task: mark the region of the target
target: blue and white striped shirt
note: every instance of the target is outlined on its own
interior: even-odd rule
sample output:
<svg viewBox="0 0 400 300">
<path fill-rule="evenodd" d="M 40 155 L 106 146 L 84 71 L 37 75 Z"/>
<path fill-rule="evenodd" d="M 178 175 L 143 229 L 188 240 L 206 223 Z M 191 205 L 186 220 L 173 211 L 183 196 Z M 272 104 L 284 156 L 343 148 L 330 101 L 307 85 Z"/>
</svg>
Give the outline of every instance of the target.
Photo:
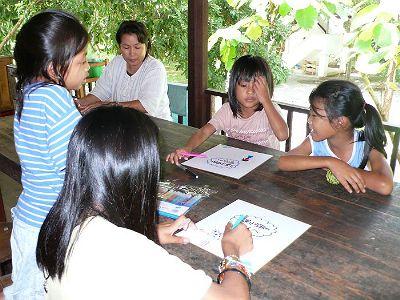
<svg viewBox="0 0 400 300">
<path fill-rule="evenodd" d="M 50 84 L 38 88 L 32 85 L 25 88 L 24 103 L 20 120 L 15 116 L 14 123 L 14 135 L 16 150 L 19 156 L 22 170 L 22 182 L 23 190 L 18 200 L 14 215 L 20 220 L 32 226 L 40 228 L 49 211 L 55 202 L 63 185 L 65 170 L 67 149 L 71 133 L 81 116 L 77 109 L 69 92 L 61 86 Z"/>
</svg>

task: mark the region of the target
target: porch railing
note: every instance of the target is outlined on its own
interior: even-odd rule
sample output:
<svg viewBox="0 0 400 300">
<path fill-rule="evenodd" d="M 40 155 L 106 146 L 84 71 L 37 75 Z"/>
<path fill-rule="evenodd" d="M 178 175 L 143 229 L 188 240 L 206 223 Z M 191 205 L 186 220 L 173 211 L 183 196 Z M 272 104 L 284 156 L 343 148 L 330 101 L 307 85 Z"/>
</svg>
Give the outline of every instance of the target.
<svg viewBox="0 0 400 300">
<path fill-rule="evenodd" d="M 298 113 L 308 115 L 309 109 L 297 105 L 280 102 L 276 102 L 283 110 L 287 111 L 286 121 L 289 129 L 289 137 L 286 141 L 285 146 L 285 151 L 289 151 L 292 147 L 291 143 L 293 135 L 293 114 Z M 384 122 L 384 128 L 387 132 L 393 136 L 393 147 L 390 156 L 390 167 L 394 173 L 396 165 L 397 157 L 399 152 L 400 134 L 400 127 L 390 123 Z M 206 89 L 206 94 L 208 97 L 208 104 L 211 105 L 213 97 L 222 97 L 222 103 L 228 102 L 228 97 L 227 93 L 211 89 Z M 305 125 L 307 135 L 309 133 L 309 129 L 307 123 Z"/>
</svg>

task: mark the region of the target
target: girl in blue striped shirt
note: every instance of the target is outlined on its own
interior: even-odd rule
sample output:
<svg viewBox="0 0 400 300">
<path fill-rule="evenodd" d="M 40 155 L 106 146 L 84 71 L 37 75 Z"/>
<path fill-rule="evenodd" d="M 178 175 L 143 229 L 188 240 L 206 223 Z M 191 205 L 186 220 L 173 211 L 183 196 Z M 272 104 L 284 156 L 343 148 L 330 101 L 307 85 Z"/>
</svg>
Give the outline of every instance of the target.
<svg viewBox="0 0 400 300">
<path fill-rule="evenodd" d="M 20 95 L 16 110 L 14 125 L 14 135 L 16 150 L 19 156 L 22 170 L 22 185 L 23 189 L 16 206 L 12 209 L 13 227 L 11 239 L 13 272 L 12 277 L 13 284 L 3 291 L 8 299 L 44 299 L 44 278 L 43 273 L 39 270 L 36 261 L 36 248 L 38 233 L 43 222 L 58 196 L 63 183 L 67 146 L 74 127 L 81 117 L 68 90 L 78 89 L 87 76 L 89 67 L 86 57 L 86 49 L 89 37 L 86 30 L 74 16 L 61 11 L 48 10 L 33 16 L 21 29 L 16 38 L 14 56 L 17 66 L 17 89 Z"/>
</svg>

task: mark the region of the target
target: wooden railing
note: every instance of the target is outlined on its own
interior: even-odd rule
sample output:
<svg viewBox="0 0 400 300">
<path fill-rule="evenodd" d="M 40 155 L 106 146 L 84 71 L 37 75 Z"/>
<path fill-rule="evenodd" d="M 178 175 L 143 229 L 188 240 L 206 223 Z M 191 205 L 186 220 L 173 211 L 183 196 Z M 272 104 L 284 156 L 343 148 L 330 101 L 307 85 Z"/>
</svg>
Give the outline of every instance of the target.
<svg viewBox="0 0 400 300">
<path fill-rule="evenodd" d="M 291 143 L 293 135 L 293 113 L 298 113 L 308 115 L 310 109 L 296 105 L 275 101 L 283 110 L 287 111 L 287 115 L 286 120 L 289 130 L 289 137 L 286 141 L 285 146 L 285 151 L 289 151 L 292 147 Z M 394 173 L 396 164 L 399 151 L 400 135 L 400 127 L 386 122 L 385 121 L 384 126 L 385 131 L 389 132 L 393 137 L 393 147 L 392 151 L 390 155 L 390 166 Z M 228 102 L 228 97 L 227 93 L 211 89 L 206 89 L 206 94 L 208 97 L 208 105 L 211 105 L 212 101 L 212 97 L 222 97 L 222 103 Z M 305 124 L 306 130 L 306 134 L 310 133 L 307 123 Z"/>
</svg>

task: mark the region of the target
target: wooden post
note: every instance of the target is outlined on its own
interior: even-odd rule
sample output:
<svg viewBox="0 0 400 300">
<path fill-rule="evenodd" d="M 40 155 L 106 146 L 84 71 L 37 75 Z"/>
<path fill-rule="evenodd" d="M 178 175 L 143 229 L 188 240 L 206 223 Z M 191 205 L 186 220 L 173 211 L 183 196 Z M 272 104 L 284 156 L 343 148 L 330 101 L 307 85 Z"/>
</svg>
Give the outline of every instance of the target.
<svg viewBox="0 0 400 300">
<path fill-rule="evenodd" d="M 2 112 L 11 111 L 14 109 L 13 104 L 13 100 L 10 95 L 9 88 L 8 80 L 7 65 L 12 63 L 12 57 L 5 56 L 1 56 L 3 57 L 0 57 L 0 113 Z"/>
<path fill-rule="evenodd" d="M 202 126 L 207 123 L 210 117 L 210 111 L 211 103 L 207 99 L 205 92 L 207 85 L 207 74 L 208 54 L 207 50 L 208 36 L 208 0 L 189 0 L 188 3 L 188 84 L 188 105 L 189 125 L 200 128 Z"/>
</svg>

